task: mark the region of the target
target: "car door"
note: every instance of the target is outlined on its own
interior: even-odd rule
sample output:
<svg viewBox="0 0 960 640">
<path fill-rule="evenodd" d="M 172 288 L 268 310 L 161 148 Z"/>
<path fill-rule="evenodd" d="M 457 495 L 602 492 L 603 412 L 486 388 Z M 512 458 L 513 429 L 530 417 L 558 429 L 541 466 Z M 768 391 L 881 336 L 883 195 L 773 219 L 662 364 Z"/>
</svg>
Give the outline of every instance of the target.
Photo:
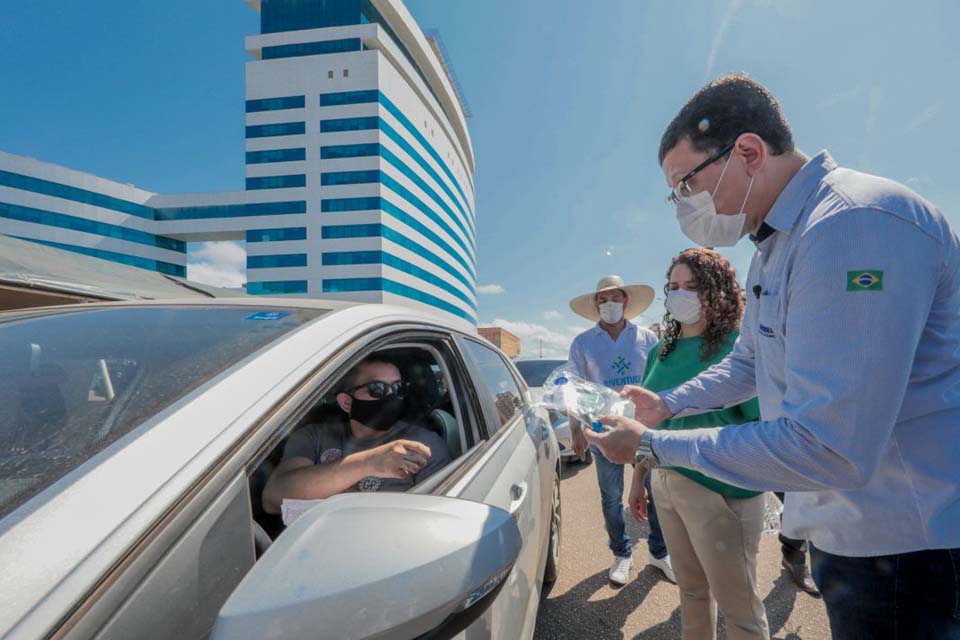
<svg viewBox="0 0 960 640">
<path fill-rule="evenodd" d="M 487 632 L 493 638 L 527 638 L 532 634 L 539 597 L 542 566 L 549 533 L 552 474 L 556 459 L 556 446 L 552 442 L 546 416 L 530 407 L 525 399 L 527 395 L 510 367 L 498 351 L 474 339 L 459 336 L 457 340 L 468 367 L 472 394 L 476 401 L 482 421 L 481 430 L 486 439 L 484 457 L 476 462 L 457 488 L 458 497 L 476 500 L 508 511 L 517 522 L 525 543 L 519 559 L 496 601 L 484 616 L 485 628 L 472 629 L 466 637 L 483 637 Z"/>
</svg>

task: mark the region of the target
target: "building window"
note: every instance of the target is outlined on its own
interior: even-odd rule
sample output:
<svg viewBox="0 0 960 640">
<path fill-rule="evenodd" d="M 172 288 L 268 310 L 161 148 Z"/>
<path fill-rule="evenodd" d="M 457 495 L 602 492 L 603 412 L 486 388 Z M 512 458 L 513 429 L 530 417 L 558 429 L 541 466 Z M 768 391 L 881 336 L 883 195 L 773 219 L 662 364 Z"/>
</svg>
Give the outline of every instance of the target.
<svg viewBox="0 0 960 640">
<path fill-rule="evenodd" d="M 328 106 L 367 103 L 373 103 L 378 101 L 380 93 L 376 90 L 363 90 L 359 91 L 355 91 L 328 93 L 319 95 L 319 102 L 320 106 Z"/>
<path fill-rule="evenodd" d="M 287 175 L 246 178 L 246 190 L 253 190 L 304 187 L 306 184 L 306 176 L 301 174 L 296 175 Z"/>
<path fill-rule="evenodd" d="M 358 198 L 325 199 L 321 203 L 321 210 L 325 213 L 372 210 L 378 210 L 381 206 L 381 199 L 377 197 L 362 197 Z"/>
<path fill-rule="evenodd" d="M 332 159 L 357 157 L 376 156 L 380 154 L 380 145 L 376 143 L 364 144 L 340 145 L 321 147 L 321 159 Z"/>
<path fill-rule="evenodd" d="M 262 0 L 260 17 L 262 34 L 310 29 L 362 24 L 362 0 L 327 0 L 323 1 L 313 0 Z"/>
<path fill-rule="evenodd" d="M 249 230 L 246 233 L 246 243 L 272 242 L 289 241 L 305 240 L 307 236 L 307 229 L 303 227 L 293 227 L 289 228 L 280 228 Z"/>
<path fill-rule="evenodd" d="M 373 250 L 373 251 L 333 252 L 323 253 L 321 263 L 325 266 L 335 266 L 365 264 L 382 264 L 404 272 L 435 286 L 453 295 L 475 310 L 475 304 L 465 293 L 442 278 L 429 271 L 386 252 Z"/>
<path fill-rule="evenodd" d="M 246 113 L 269 111 L 302 108 L 306 105 L 304 96 L 292 96 L 288 97 L 281 97 L 262 99 L 246 100 Z"/>
<path fill-rule="evenodd" d="M 270 46 L 262 47 L 262 60 L 276 59 L 340 53 L 361 50 L 361 42 L 359 38 L 335 40 L 317 42 Z"/>
<path fill-rule="evenodd" d="M 7 219 L 70 230 L 94 235 L 113 238 L 143 245 L 165 249 L 181 253 L 186 253 L 186 244 L 182 241 L 155 235 L 142 231 L 108 223 L 7 203 L 0 202 L 0 219 Z"/>
<path fill-rule="evenodd" d="M 343 77 L 345 78 L 349 76 L 349 71 L 348 69 L 344 69 L 343 72 Z"/>
<path fill-rule="evenodd" d="M 328 73 L 328 79 L 333 79 L 334 75 L 334 74 L 333 70 L 329 70 Z"/>
<path fill-rule="evenodd" d="M 359 117 L 357 118 L 352 118 L 328 120 L 324 120 L 320 122 L 320 128 L 321 132 L 334 132 L 356 130 L 362 130 L 377 129 L 379 124 L 379 117 Z"/>
<path fill-rule="evenodd" d="M 413 299 L 446 311 L 472 322 L 477 321 L 472 315 L 464 310 L 437 297 L 414 288 L 385 278 L 341 278 L 337 279 L 323 279 L 322 284 L 323 293 L 335 293 L 365 291 L 382 291 Z"/>
<path fill-rule="evenodd" d="M 331 225 L 322 227 L 321 234 L 323 239 L 333 239 L 367 237 L 381 237 L 417 254 L 440 268 L 460 282 L 472 293 L 475 289 L 475 284 L 469 280 L 459 271 L 440 257 L 406 236 L 385 225 L 377 224 L 362 224 L 358 225 Z"/>
<path fill-rule="evenodd" d="M 282 123 L 258 125 L 250 125 L 246 126 L 246 138 L 255 138 L 290 135 L 299 135 L 305 133 L 305 122 L 289 122 L 287 123 Z"/>
<path fill-rule="evenodd" d="M 56 248 L 135 267 L 179 277 L 186 278 L 186 267 L 181 265 L 108 251 L 93 248 L 18 236 L 13 236 L 21 239 Z"/>
<path fill-rule="evenodd" d="M 277 149 L 254 151 L 250 151 L 246 152 L 246 164 L 252 164 L 273 163 L 278 162 L 301 161 L 305 160 L 305 148 L 291 148 L 289 149 Z"/>
<path fill-rule="evenodd" d="M 112 210 L 148 219 L 154 219 L 154 210 L 147 206 L 79 188 L 6 171 L 0 171 L 0 186 L 32 192 Z"/>
<path fill-rule="evenodd" d="M 325 173 L 321 174 L 321 184 L 326 186 L 356 184 L 380 182 L 380 172 L 375 170 L 361 171 L 337 172 Z"/>
<path fill-rule="evenodd" d="M 295 280 L 293 281 L 271 281 L 247 282 L 246 292 L 251 295 L 292 294 L 307 294 L 307 280 Z"/>
<path fill-rule="evenodd" d="M 307 266 L 307 255 L 303 253 L 291 254 L 259 255 L 247 257 L 246 265 L 248 269 L 284 268 L 293 267 L 303 267 Z"/>
<path fill-rule="evenodd" d="M 221 205 L 165 208 L 156 210 L 156 220 L 173 220 L 219 218 L 296 214 L 306 214 L 306 201 L 286 201 L 284 202 L 271 202 L 230 205 Z"/>
</svg>

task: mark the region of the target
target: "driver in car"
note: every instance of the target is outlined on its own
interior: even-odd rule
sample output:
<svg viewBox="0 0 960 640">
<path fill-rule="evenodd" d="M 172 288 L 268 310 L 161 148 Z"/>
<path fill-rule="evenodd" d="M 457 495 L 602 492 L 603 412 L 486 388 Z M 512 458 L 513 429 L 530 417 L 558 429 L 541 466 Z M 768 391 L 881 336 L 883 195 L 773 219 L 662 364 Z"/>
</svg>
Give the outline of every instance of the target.
<svg viewBox="0 0 960 640">
<path fill-rule="evenodd" d="M 401 420 L 406 404 L 406 385 L 397 366 L 382 356 L 372 355 L 363 360 L 348 373 L 336 398 L 338 405 L 349 419 L 340 424 L 307 424 L 294 432 L 285 446 L 282 460 L 271 475 L 263 493 L 263 506 L 268 513 L 279 513 L 282 499 L 319 499 L 350 491 L 406 491 L 450 462 L 449 454 L 441 437 L 427 428 Z"/>
</svg>

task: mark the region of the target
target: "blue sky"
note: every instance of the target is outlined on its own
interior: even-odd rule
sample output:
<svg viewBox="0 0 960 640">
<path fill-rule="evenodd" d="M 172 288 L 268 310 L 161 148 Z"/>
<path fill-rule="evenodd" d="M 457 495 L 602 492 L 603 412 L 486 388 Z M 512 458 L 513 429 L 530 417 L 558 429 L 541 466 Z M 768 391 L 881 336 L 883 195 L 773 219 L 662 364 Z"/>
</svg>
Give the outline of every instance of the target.
<svg viewBox="0 0 960 640">
<path fill-rule="evenodd" d="M 589 289 L 608 272 L 661 289 L 669 259 L 688 245 L 663 199 L 666 187 L 655 158 L 660 134 L 684 101 L 708 79 L 726 71 L 745 70 L 764 83 L 780 98 L 801 149 L 812 154 L 826 147 L 842 165 L 903 181 L 932 201 L 960 228 L 960 185 L 955 167 L 960 157 L 960 119 L 953 113 L 960 101 L 960 46 L 956 41 L 960 2 L 875 3 L 820 0 L 693 0 L 686 2 L 627 0 L 410 0 L 406 3 L 423 28 L 438 28 L 474 115 L 469 124 L 477 155 L 480 283 L 501 293 L 480 296 L 481 322 L 504 325 L 524 337 L 527 354 L 534 355 L 542 338 L 546 354 L 561 352 L 572 335 L 587 325 L 566 307 L 570 298 Z M 6 58 L 0 72 L 0 148 L 162 192 L 241 190 L 244 176 L 243 36 L 258 32 L 257 15 L 241 0 L 169 0 L 162 2 L 30 0 L 5 7 L 0 40 Z M 192 254 L 191 278 L 242 263 L 242 250 L 212 245 Z M 746 244 L 726 253 L 744 275 L 752 247 Z M 650 323 L 663 312 L 658 300 L 641 322 Z"/>
</svg>

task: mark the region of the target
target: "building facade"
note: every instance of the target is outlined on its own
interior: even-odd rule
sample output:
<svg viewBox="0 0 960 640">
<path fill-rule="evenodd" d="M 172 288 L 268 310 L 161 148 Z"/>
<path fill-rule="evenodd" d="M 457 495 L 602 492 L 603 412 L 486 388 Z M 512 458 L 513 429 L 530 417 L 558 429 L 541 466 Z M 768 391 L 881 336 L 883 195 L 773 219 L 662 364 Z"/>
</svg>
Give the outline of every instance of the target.
<svg viewBox="0 0 960 640">
<path fill-rule="evenodd" d="M 473 152 L 464 109 L 438 42 L 423 33 L 400 0 L 246 0 L 261 16 L 261 33 L 246 38 L 246 48 L 253 58 L 246 66 L 246 189 L 238 192 L 197 194 L 158 194 L 28 158 L 0 153 L 0 233 L 176 276 L 186 276 L 186 242 L 240 239 L 247 248 L 247 293 L 259 295 L 292 295 L 402 304 L 445 313 L 475 324 L 477 259 Z"/>
<path fill-rule="evenodd" d="M 522 346 L 520 339 L 515 335 L 505 329 L 498 327 L 478 327 L 478 331 L 479 335 L 499 348 L 510 358 L 517 358 L 521 352 Z"/>
</svg>

